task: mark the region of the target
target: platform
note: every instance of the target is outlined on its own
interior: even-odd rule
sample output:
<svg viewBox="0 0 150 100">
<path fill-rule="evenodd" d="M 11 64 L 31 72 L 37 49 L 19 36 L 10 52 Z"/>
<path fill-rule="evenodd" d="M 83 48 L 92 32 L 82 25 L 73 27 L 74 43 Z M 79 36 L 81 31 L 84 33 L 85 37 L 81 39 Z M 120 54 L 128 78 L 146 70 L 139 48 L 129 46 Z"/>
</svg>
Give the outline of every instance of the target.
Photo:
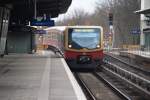
<svg viewBox="0 0 150 100">
<path fill-rule="evenodd" d="M 63 58 L 61 58 L 48 51 L 43 51 L 43 52 L 36 54 L 28 55 L 30 54 L 15 54 L 6 56 L 2 59 L 0 59 L 0 100 L 86 100 L 86 98 L 81 89 L 67 65 Z"/>
<path fill-rule="evenodd" d="M 142 61 L 149 62 L 150 64 L 150 52 L 142 51 L 120 51 L 119 55 L 120 54 L 122 56 L 124 56 L 132 58 L 137 60 L 138 61 Z"/>
</svg>

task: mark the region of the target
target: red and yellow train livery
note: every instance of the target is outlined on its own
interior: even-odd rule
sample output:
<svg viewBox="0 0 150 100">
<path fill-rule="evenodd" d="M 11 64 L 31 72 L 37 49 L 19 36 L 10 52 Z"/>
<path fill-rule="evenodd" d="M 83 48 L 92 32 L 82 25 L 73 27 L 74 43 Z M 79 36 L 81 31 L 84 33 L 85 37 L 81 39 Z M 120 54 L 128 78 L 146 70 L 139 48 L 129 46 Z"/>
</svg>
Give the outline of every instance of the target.
<svg viewBox="0 0 150 100">
<path fill-rule="evenodd" d="M 103 32 L 102 27 L 96 26 L 68 26 L 66 29 L 64 35 L 65 43 L 64 47 L 65 46 L 64 56 L 69 66 L 71 66 L 71 68 L 94 68 L 102 62 L 103 56 L 103 43 L 102 45 L 103 37 Z"/>
<path fill-rule="evenodd" d="M 62 36 L 60 43 L 57 44 L 63 44 L 63 49 L 61 45 L 61 48 L 60 48 L 63 52 L 64 57 L 70 68 L 83 68 L 85 69 L 90 68 L 94 69 L 97 65 L 101 64 L 103 57 L 103 31 L 102 27 L 98 26 L 66 26 L 63 31 L 61 29 L 62 34 L 57 34 Z M 49 32 L 51 31 L 49 30 L 48 30 Z M 55 34 L 57 33 L 52 33 Z M 57 28 L 56 30 L 58 30 Z"/>
</svg>

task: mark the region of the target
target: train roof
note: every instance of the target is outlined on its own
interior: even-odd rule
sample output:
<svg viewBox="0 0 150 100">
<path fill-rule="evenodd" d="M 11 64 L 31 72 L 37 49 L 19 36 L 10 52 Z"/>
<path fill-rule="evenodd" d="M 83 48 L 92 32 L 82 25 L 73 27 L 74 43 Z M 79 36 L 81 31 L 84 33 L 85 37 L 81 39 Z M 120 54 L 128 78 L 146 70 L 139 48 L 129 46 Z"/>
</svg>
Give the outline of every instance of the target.
<svg viewBox="0 0 150 100">
<path fill-rule="evenodd" d="M 69 28 L 103 28 L 100 26 L 66 26 Z"/>
<path fill-rule="evenodd" d="M 50 27 L 43 30 L 49 31 L 47 30 L 53 30 L 64 31 L 66 28 L 66 26 L 53 26 L 55 27 Z"/>
<path fill-rule="evenodd" d="M 55 27 L 50 27 L 45 29 L 46 31 L 50 30 L 54 30 L 63 31 L 67 28 L 103 28 L 100 26 L 53 26 Z"/>
</svg>

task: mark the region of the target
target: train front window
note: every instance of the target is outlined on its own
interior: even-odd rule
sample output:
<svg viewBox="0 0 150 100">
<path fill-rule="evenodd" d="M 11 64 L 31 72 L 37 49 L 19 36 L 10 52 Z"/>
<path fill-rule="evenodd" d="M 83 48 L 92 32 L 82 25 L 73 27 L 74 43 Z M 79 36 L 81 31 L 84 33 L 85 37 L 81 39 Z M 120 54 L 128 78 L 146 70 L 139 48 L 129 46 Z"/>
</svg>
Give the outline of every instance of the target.
<svg viewBox="0 0 150 100">
<path fill-rule="evenodd" d="M 100 46 L 100 29 L 96 28 L 86 29 L 88 28 L 84 29 L 86 28 L 82 29 L 84 28 L 79 28 L 77 29 L 69 29 L 68 34 L 69 35 L 68 38 L 69 36 L 68 40 L 69 40 L 68 44 L 69 48 L 76 49 L 81 49 L 85 48 L 88 49 L 92 49 L 99 48 Z"/>
</svg>

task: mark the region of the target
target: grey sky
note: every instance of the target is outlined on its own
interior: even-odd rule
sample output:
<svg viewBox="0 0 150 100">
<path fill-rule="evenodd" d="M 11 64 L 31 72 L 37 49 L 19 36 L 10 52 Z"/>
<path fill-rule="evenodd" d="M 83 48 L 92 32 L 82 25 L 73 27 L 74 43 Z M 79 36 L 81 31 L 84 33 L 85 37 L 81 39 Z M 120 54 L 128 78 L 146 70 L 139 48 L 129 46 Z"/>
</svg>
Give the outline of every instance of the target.
<svg viewBox="0 0 150 100">
<path fill-rule="evenodd" d="M 86 11 L 84 12 L 93 13 L 95 9 L 96 4 L 95 6 L 95 2 L 100 1 L 104 1 L 102 0 L 72 0 L 72 3 L 68 10 L 66 14 L 59 15 L 59 17 L 54 19 L 58 20 L 62 20 L 64 17 L 68 17 L 71 16 L 72 12 L 76 9 L 80 9 Z"/>
</svg>

